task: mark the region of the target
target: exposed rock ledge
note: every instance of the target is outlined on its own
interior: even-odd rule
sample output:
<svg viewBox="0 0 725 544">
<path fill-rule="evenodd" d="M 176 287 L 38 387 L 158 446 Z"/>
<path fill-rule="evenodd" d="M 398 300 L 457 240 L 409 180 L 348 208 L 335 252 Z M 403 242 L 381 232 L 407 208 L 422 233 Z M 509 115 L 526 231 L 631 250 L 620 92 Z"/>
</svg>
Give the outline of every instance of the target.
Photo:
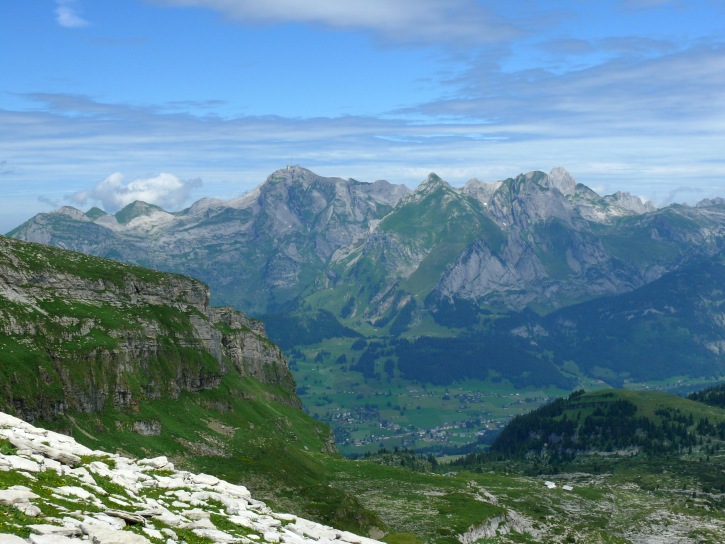
<svg viewBox="0 0 725 544">
<path fill-rule="evenodd" d="M 494 517 L 479 525 L 473 526 L 463 534 L 458 535 L 458 541 L 462 544 L 473 544 L 483 539 L 495 538 L 501 535 L 506 535 L 512 532 L 531 535 L 538 541 L 541 535 L 530 520 L 512 510 L 508 510 L 506 514 Z"/>
<path fill-rule="evenodd" d="M 134 410 L 144 401 L 161 398 L 175 399 L 182 393 L 218 388 L 223 377 L 234 372 L 280 389 L 277 400 L 301 408 L 294 381 L 281 350 L 268 339 L 262 323 L 229 308 L 211 307 L 208 287 L 197 280 L 181 276 L 157 272 L 116 262 L 11 239 L 0 236 L 0 353 L 8 359 L 4 361 L 6 378 L 0 386 L 0 410 L 16 415 L 27 421 L 52 420 L 73 412 L 97 412 L 109 407 Z"/>
<path fill-rule="evenodd" d="M 137 460 L 90 449 L 77 443 L 70 437 L 35 427 L 10 415 L 0 413 L 0 451 L 13 453 L 0 453 L 0 509 L 7 512 L 0 521 L 0 543 L 67 544 L 90 542 L 97 544 L 122 544 L 181 543 L 192 534 L 220 543 L 237 542 L 250 544 L 264 542 L 298 544 L 309 542 L 321 544 L 374 544 L 378 541 L 321 525 L 293 515 L 277 513 L 253 498 L 245 487 L 228 483 L 213 476 L 179 471 L 164 457 Z"/>
</svg>

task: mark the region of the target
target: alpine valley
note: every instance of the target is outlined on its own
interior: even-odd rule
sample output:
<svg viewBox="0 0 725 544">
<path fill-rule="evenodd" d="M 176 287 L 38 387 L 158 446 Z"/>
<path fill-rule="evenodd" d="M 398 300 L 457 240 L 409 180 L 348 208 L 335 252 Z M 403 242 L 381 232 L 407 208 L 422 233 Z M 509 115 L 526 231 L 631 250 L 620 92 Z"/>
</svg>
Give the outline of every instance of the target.
<svg viewBox="0 0 725 544">
<path fill-rule="evenodd" d="M 456 189 L 432 173 L 414 190 L 382 180 L 371 183 L 318 176 L 302 167 L 291 166 L 274 173 L 256 190 L 231 201 L 204 199 L 175 214 L 143 202 L 134 202 L 112 216 L 95 207 L 86 212 L 69 207 L 36 216 L 7 234 L 12 237 L 197 278 L 211 286 L 211 303 L 230 306 L 263 320 L 270 337 L 286 353 L 306 412 L 332 425 L 341 451 L 359 455 L 384 446 L 451 452 L 476 442 L 490 441 L 511 417 L 578 388 L 626 387 L 689 390 L 725 377 L 725 311 L 722 287 L 725 283 L 725 205 L 719 198 L 692 206 L 674 205 L 659 209 L 627 193 L 602 196 L 574 179 L 565 169 L 529 173 L 492 183 L 473 180 Z"/>
<path fill-rule="evenodd" d="M 124 543 L 143 544 L 282 543 L 373 544 L 360 534 L 392 544 L 472 544 L 476 542 L 716 543 L 725 540 L 725 506 L 722 475 L 725 465 L 725 387 L 711 387 L 685 398 L 662 392 L 617 390 L 577 391 L 513 420 L 487 450 L 460 457 L 453 462 L 395 447 L 353 461 L 336 453 L 329 426 L 306 415 L 300 408 L 286 360 L 266 335 L 263 324 L 230 308 L 211 306 L 208 287 L 196 280 L 38 244 L 0 237 L 0 516 L 0 542 L 24 544 Z M 595 307 L 592 312 L 631 312 L 625 303 L 611 307 Z M 713 261 L 703 277 L 715 275 L 718 264 Z M 687 311 L 704 311 L 699 301 Z"/>
</svg>

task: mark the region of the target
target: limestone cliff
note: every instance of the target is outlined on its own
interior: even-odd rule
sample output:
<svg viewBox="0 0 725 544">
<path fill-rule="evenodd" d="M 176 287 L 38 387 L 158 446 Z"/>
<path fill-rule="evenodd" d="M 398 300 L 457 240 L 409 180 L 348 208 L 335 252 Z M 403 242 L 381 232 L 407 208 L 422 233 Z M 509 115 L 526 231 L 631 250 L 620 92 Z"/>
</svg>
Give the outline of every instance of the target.
<svg viewBox="0 0 725 544">
<path fill-rule="evenodd" d="M 218 388 L 228 373 L 235 372 L 275 387 L 279 400 L 299 407 L 299 401 L 294 394 L 294 382 L 281 351 L 269 341 L 261 323 L 229 308 L 217 308 L 209 306 L 209 290 L 203 283 L 181 276 L 156 272 L 107 260 L 0 237 L 0 386 L 2 393 L 0 408 L 28 420 L 52 419 L 68 412 L 96 412 L 108 407 L 136 410 L 143 400 L 163 397 L 176 398 L 184 392 Z"/>
</svg>

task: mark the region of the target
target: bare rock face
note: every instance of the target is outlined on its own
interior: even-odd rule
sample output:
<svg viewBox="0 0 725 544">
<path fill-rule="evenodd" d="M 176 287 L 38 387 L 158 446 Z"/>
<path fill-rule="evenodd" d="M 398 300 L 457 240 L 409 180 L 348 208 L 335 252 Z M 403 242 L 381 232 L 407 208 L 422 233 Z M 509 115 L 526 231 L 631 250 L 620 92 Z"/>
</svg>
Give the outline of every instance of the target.
<svg viewBox="0 0 725 544">
<path fill-rule="evenodd" d="M 696 203 L 694 207 L 704 207 L 717 206 L 721 206 L 725 205 L 725 198 L 719 197 L 711 199 L 704 199 Z"/>
<path fill-rule="evenodd" d="M 476 199 L 486 206 L 487 206 L 494 194 L 501 186 L 503 182 L 502 181 L 490 182 L 483 182 L 477 179 L 471 179 L 463 186 L 461 190 L 463 194 L 466 194 Z"/>
<path fill-rule="evenodd" d="M 552 169 L 547 178 L 545 186 L 558 190 L 562 195 L 571 195 L 575 193 L 577 183 L 571 174 L 565 169 L 561 167 Z"/>
<path fill-rule="evenodd" d="M 446 272 L 439 282 L 437 289 L 441 296 L 448 298 L 481 299 L 510 291 L 522 291 L 529 282 L 546 278 L 544 267 L 534 253 L 525 247 L 517 247 L 513 244 L 507 247 L 508 252 L 517 252 L 517 259 L 507 259 L 505 255 L 498 256 L 493 254 L 490 248 L 485 244 L 478 242 L 472 245 Z M 525 298 L 517 303 L 523 306 L 534 296 L 522 294 Z"/>
<path fill-rule="evenodd" d="M 298 405 L 299 401 L 293 394 L 294 383 L 282 352 L 266 337 L 263 324 L 229 308 L 214 308 L 209 305 L 209 290 L 203 283 L 182 276 L 159 273 L 88 256 L 0 237 L 0 340 L 6 374 L 2 407 L 32 421 L 38 418 L 52 419 L 67 412 L 94 412 L 110 406 L 135 410 L 141 400 L 164 396 L 175 398 L 182 392 L 217 388 L 226 373 L 236 372 L 243 376 L 252 376 L 264 383 L 279 386 L 290 394 L 286 401 Z"/>
<path fill-rule="evenodd" d="M 612 195 L 604 197 L 605 200 L 618 206 L 635 214 L 641 214 L 654 212 L 656 208 L 650 201 L 644 202 L 641 198 L 626 192 L 617 192 Z"/>
<path fill-rule="evenodd" d="M 552 219 L 558 219 L 567 224 L 573 224 L 578 217 L 571 202 L 563 196 L 562 190 L 569 191 L 569 185 L 559 180 L 552 181 L 550 177 L 542 172 L 530 172 L 505 181 L 493 196 L 487 209 L 499 225 L 506 227 L 517 226 L 521 228 L 528 229 L 538 223 Z M 571 176 L 567 173 L 564 177 L 568 180 Z M 557 189 L 552 192 L 551 188 Z"/>
</svg>

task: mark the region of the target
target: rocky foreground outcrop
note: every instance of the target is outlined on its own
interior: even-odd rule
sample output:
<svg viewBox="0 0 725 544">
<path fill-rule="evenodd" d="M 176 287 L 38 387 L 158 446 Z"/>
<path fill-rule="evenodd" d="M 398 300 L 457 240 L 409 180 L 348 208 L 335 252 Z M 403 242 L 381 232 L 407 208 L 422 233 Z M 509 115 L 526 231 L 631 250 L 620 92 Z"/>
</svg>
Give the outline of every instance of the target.
<svg viewBox="0 0 725 544">
<path fill-rule="evenodd" d="M 70 437 L 39 428 L 7 414 L 0 414 L 0 543 L 67 544 L 84 541 L 96 544 L 139 544 L 188 542 L 299 543 L 373 544 L 377 541 L 321 525 L 293 515 L 274 512 L 262 502 L 253 499 L 246 487 L 232 484 L 209 475 L 179 471 L 164 457 L 137 460 L 88 448 L 77 443 Z"/>
</svg>

